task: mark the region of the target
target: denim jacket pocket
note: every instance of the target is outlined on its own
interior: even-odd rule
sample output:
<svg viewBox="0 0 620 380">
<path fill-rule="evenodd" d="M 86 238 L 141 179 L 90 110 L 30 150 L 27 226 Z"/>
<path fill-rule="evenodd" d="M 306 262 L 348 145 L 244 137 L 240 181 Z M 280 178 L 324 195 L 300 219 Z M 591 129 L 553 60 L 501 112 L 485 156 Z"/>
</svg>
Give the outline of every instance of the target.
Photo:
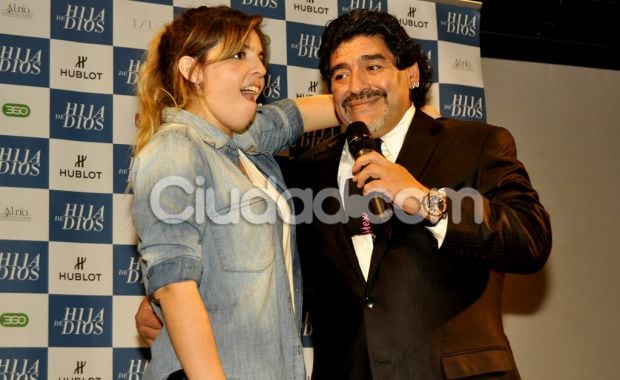
<svg viewBox="0 0 620 380">
<path fill-rule="evenodd" d="M 281 246 L 274 241 L 276 236 L 274 232 L 277 215 L 273 216 L 265 214 L 274 210 L 269 209 L 268 202 L 261 198 L 253 198 L 251 201 L 232 206 L 226 211 L 232 216 L 228 224 L 215 224 L 214 229 L 214 242 L 223 270 L 231 272 L 261 272 L 268 268 L 275 261 L 276 247 Z"/>
</svg>

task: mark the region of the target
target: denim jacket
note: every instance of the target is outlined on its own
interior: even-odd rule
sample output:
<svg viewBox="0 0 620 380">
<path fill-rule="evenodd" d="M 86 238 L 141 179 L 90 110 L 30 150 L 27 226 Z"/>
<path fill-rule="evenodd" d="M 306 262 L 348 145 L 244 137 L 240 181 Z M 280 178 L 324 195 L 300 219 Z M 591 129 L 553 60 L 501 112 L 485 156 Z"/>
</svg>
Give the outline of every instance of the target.
<svg viewBox="0 0 620 380">
<path fill-rule="evenodd" d="M 167 284 L 187 280 L 195 280 L 199 285 L 199 291 L 209 313 L 220 357 L 228 379 L 304 379 L 305 373 L 300 335 L 302 302 L 300 269 L 293 224 L 291 234 L 294 292 L 294 306 L 284 262 L 282 243 L 282 223 L 269 197 L 247 196 L 249 190 L 257 190 L 238 168 L 238 148 L 244 153 L 281 193 L 286 191 L 281 172 L 272 154 L 286 148 L 298 140 L 303 130 L 301 116 L 293 101 L 285 100 L 272 105 L 260 106 L 251 127 L 244 134 L 233 134 L 232 139 L 207 122 L 184 110 L 168 108 L 164 110 L 162 127 L 134 160 L 131 174 L 134 199 L 132 214 L 140 240 L 138 246 L 142 261 L 145 287 L 148 294 Z M 181 367 L 165 327 L 152 347 L 152 359 L 144 374 L 145 379 L 163 379 Z M 253 216 L 263 217 L 269 221 L 253 221 Z M 159 305 L 153 306 L 161 318 Z"/>
</svg>

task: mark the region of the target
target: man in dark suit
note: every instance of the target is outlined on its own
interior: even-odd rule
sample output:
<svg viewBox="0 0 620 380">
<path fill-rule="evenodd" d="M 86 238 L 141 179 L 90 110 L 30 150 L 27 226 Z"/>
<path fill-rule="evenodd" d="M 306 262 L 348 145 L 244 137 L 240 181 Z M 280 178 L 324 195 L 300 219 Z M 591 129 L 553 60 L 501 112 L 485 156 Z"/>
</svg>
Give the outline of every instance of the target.
<svg viewBox="0 0 620 380">
<path fill-rule="evenodd" d="M 520 377 L 501 321 L 501 298 L 504 272 L 529 273 L 541 270 L 551 250 L 551 233 L 549 219 L 523 165 L 517 159 L 514 141 L 506 129 L 478 123 L 430 117 L 422 111 L 431 82 L 430 63 L 392 15 L 375 11 L 354 10 L 333 20 L 324 31 L 319 52 L 321 75 L 333 95 L 336 111 L 344 127 L 357 120 L 367 124 L 373 137 L 384 140 L 382 153 L 370 152 L 353 159 L 345 141 L 345 133 L 325 141 L 299 157 L 289 179 L 291 187 L 312 188 L 315 195 L 327 189 L 338 189 L 337 196 L 327 197 L 310 225 L 297 226 L 306 294 L 304 300 L 313 324 L 314 360 L 313 379 L 516 379 Z M 381 191 L 392 203 L 394 214 L 388 222 L 372 226 L 372 232 L 356 229 L 360 221 L 349 217 L 347 181 L 350 176 L 363 192 Z"/>
</svg>

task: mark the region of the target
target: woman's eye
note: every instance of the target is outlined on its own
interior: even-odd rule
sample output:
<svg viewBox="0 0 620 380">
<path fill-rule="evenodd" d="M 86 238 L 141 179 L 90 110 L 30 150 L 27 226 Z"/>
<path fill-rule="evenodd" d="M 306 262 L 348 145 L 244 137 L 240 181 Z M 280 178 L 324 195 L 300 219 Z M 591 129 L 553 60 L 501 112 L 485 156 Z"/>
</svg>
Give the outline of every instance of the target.
<svg viewBox="0 0 620 380">
<path fill-rule="evenodd" d="M 239 52 L 237 53 L 232 57 L 236 59 L 241 59 L 245 58 L 246 55 L 245 52 Z"/>
</svg>

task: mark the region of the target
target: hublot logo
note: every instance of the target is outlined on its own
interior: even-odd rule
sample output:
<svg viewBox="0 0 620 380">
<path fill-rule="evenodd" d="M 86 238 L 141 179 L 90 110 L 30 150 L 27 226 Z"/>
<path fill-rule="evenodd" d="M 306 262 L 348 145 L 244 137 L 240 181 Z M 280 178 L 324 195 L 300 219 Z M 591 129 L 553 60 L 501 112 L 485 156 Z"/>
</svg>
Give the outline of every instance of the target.
<svg viewBox="0 0 620 380">
<path fill-rule="evenodd" d="M 77 361 L 76 364 L 76 366 L 73 372 L 73 374 L 81 375 L 84 373 L 84 369 L 86 365 L 86 361 Z"/>
<path fill-rule="evenodd" d="M 84 271 L 84 267 L 87 260 L 86 257 L 76 257 L 76 263 L 73 269 L 76 271 L 72 272 L 59 272 L 59 276 L 58 279 L 62 281 L 81 282 L 100 282 L 102 278 L 102 273 L 91 273 L 93 272 L 85 273 Z"/>
<path fill-rule="evenodd" d="M 306 93 L 296 93 L 295 98 L 300 98 L 308 96 L 316 95 L 319 90 L 319 81 L 310 81 L 306 91 Z"/>
<path fill-rule="evenodd" d="M 302 4 L 298 3 L 294 3 L 293 6 L 293 10 L 303 12 L 315 14 L 328 14 L 329 8 L 327 7 L 318 6 L 314 4 L 314 0 L 307 0 L 306 2 Z"/>
<path fill-rule="evenodd" d="M 77 63 L 76 61 L 75 67 L 78 68 L 85 68 L 85 64 L 88 58 L 87 56 L 78 56 Z"/>
<path fill-rule="evenodd" d="M 87 80 L 102 80 L 103 72 L 85 71 L 86 65 L 88 58 L 87 56 L 78 56 L 74 65 L 74 67 L 83 70 L 60 68 L 60 76 L 64 77 Z"/>
<path fill-rule="evenodd" d="M 84 164 L 87 158 L 87 156 L 85 155 L 79 155 L 78 154 L 77 159 L 74 165 L 75 167 L 84 168 Z"/>
<path fill-rule="evenodd" d="M 414 7 L 409 7 L 409 10 L 407 14 L 406 18 L 399 18 L 400 25 L 418 28 L 427 28 L 428 26 L 428 21 L 419 20 L 415 20 L 415 13 L 417 9 Z"/>
<path fill-rule="evenodd" d="M 100 180 L 101 178 L 102 171 L 84 170 L 85 164 L 86 159 L 87 161 L 87 156 L 78 154 L 74 163 L 74 167 L 79 169 L 59 169 L 59 176 L 61 177 L 81 179 L 88 180 Z"/>
</svg>

